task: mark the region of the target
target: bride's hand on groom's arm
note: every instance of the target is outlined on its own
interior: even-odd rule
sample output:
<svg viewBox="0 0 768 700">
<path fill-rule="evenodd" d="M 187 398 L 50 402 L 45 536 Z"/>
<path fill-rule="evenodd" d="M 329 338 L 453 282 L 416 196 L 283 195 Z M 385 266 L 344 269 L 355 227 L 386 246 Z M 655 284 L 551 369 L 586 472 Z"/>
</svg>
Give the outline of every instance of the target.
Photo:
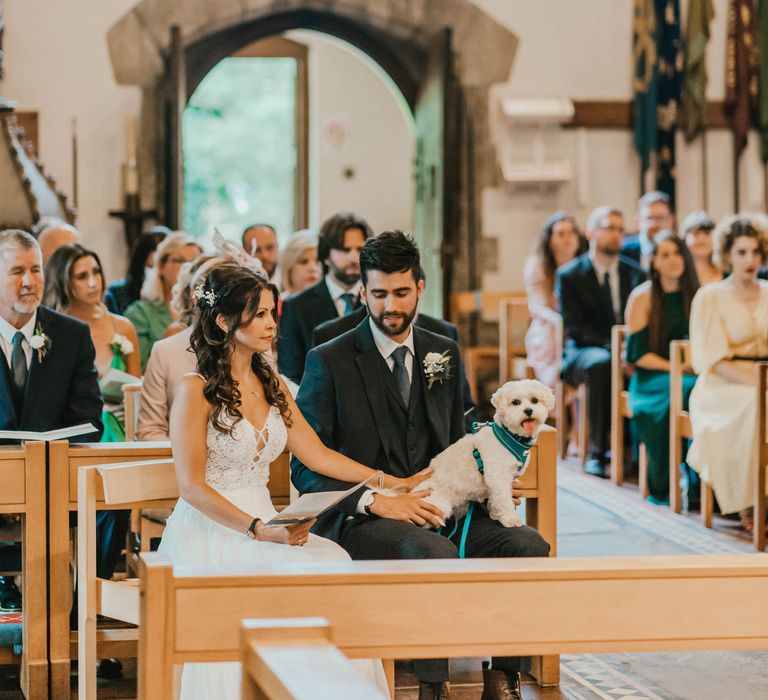
<svg viewBox="0 0 768 700">
<path fill-rule="evenodd" d="M 313 520 L 301 523 L 285 526 L 273 527 L 266 527 L 261 524 L 257 525 L 256 535 L 256 539 L 260 541 L 266 541 L 294 546 L 302 546 L 307 543 L 310 528 L 315 524 L 316 520 Z"/>
<path fill-rule="evenodd" d="M 379 517 L 410 522 L 422 527 L 426 522 L 435 527 L 440 527 L 444 521 L 444 514 L 435 506 L 423 500 L 432 493 L 430 488 L 425 490 L 390 496 L 378 493 L 374 494 L 374 499 L 369 508 L 371 513 Z"/>
</svg>

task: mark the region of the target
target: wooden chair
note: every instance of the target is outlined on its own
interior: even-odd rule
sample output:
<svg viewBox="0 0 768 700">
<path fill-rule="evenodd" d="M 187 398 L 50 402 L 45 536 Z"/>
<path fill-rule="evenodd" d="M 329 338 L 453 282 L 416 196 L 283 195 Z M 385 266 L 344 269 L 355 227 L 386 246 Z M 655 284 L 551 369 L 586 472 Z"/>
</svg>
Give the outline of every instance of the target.
<svg viewBox="0 0 768 700">
<path fill-rule="evenodd" d="M 753 541 L 756 549 L 761 552 L 765 550 L 766 542 L 766 536 L 765 527 L 760 525 L 766 521 L 766 472 L 768 468 L 768 410 L 766 406 L 768 399 L 768 363 L 760 362 L 756 369 L 757 375 L 756 379 L 757 403 L 756 418 L 758 423 L 756 452 L 757 460 L 755 479 L 755 493 L 754 516 L 755 527 L 753 533 Z"/>
<path fill-rule="evenodd" d="M 20 684 L 25 697 L 31 699 L 48 697 L 48 680 L 47 621 L 48 614 L 47 591 L 48 581 L 46 563 L 46 445 L 41 442 L 28 442 L 23 446 L 0 446 L 0 514 L 21 514 L 21 528 L 18 536 L 22 544 L 22 591 L 23 601 L 22 626 L 22 651 L 20 671 Z M 11 648 L 1 647 L 0 652 L 0 664 L 17 664 L 18 660 Z M 1 575 L 15 575 L 17 571 L 0 571 Z"/>
<path fill-rule="evenodd" d="M 626 340 L 628 329 L 627 325 L 617 325 L 612 327 L 611 362 L 611 449 L 610 474 L 612 482 L 616 485 L 621 485 L 623 481 L 624 461 L 624 419 L 633 417 L 629 402 L 629 394 L 625 387 L 624 357 Z M 643 499 L 649 495 L 647 480 L 647 454 L 645 445 L 641 443 L 639 450 L 639 462 L 638 485 Z"/>
<path fill-rule="evenodd" d="M 334 642 L 348 658 L 422 658 L 533 655 L 571 653 L 622 652 L 768 648 L 768 557 L 745 555 L 503 559 L 410 561 L 363 561 L 307 564 L 301 567 L 266 565 L 247 571 L 213 572 L 209 569 L 184 570 L 182 576 L 156 552 L 141 557 L 141 613 L 138 698 L 165 700 L 172 697 L 174 665 L 190 662 L 236 661 L 240 658 L 240 627 L 242 618 L 323 617 L 329 621 Z M 711 605 L 712 600 L 739 600 L 739 606 Z M 471 614 L 451 614 L 466 609 L 471 600 Z"/>
<path fill-rule="evenodd" d="M 531 316 L 528 305 L 527 298 L 505 298 L 500 301 L 499 316 L 499 383 L 503 384 L 512 379 L 535 379 L 533 368 L 527 364 L 527 354 L 524 342 L 525 334 L 531 321 Z"/>
<path fill-rule="evenodd" d="M 670 453 L 669 472 L 670 494 L 670 506 L 675 513 L 682 513 L 682 496 L 680 485 L 679 465 L 681 464 L 683 456 L 682 441 L 692 439 L 692 433 L 690 417 L 688 411 L 683 410 L 683 377 L 686 368 L 690 368 L 690 345 L 688 340 L 673 340 L 670 344 Z M 707 487 L 702 482 L 702 514 L 704 510 L 703 503 L 706 499 L 704 491 Z M 711 527 L 711 515 L 708 527 Z"/>
<path fill-rule="evenodd" d="M 384 700 L 388 697 L 361 675 L 333 643 L 330 625 L 324 618 L 244 620 L 241 626 L 241 660 L 243 671 L 242 700 L 315 700 L 319 698 L 332 698 L 336 700 Z"/>
<path fill-rule="evenodd" d="M 97 498 L 102 507 L 140 508 L 144 507 L 171 508 L 179 496 L 173 459 L 156 460 L 99 465 L 81 466 L 78 472 L 78 549 L 77 562 L 78 594 L 78 695 L 81 700 L 96 700 L 96 663 L 100 656 L 97 652 L 99 637 L 97 630 L 97 615 L 104 615 L 110 618 L 138 625 L 139 587 L 136 578 L 119 581 L 96 578 L 96 522 Z M 119 631 L 120 641 L 126 646 L 138 640 L 137 629 L 109 630 L 113 635 Z"/>
<path fill-rule="evenodd" d="M 57 698 L 70 697 L 70 659 L 77 656 L 77 632 L 70 632 L 70 613 L 72 602 L 72 588 L 69 563 L 74 559 L 73 552 L 74 543 L 70 541 L 70 513 L 78 511 L 78 466 L 164 459 L 170 459 L 171 451 L 169 442 L 151 442 L 70 444 L 64 440 L 49 443 L 48 535 L 49 547 L 49 600 L 50 610 L 49 633 L 49 655 L 51 670 L 51 696 Z M 102 629 L 98 634 L 99 658 L 136 656 L 136 640 L 131 638 L 130 630 L 118 629 Z M 105 507 L 103 499 L 99 496 L 100 507 Z"/>
<path fill-rule="evenodd" d="M 137 440 L 138 426 L 138 420 L 143 382 L 135 384 L 126 384 L 122 386 L 123 394 L 123 398 L 125 422 L 125 440 L 129 442 Z"/>
<path fill-rule="evenodd" d="M 525 298 L 525 292 L 484 292 L 478 291 L 452 292 L 450 298 L 449 321 L 458 326 L 463 315 L 477 314 L 482 317 L 493 316 L 497 313 L 502 299 L 509 298 Z M 469 346 L 465 345 L 461 348 L 467 377 L 473 399 L 478 402 L 478 371 L 483 368 L 499 369 L 499 346 Z"/>
</svg>

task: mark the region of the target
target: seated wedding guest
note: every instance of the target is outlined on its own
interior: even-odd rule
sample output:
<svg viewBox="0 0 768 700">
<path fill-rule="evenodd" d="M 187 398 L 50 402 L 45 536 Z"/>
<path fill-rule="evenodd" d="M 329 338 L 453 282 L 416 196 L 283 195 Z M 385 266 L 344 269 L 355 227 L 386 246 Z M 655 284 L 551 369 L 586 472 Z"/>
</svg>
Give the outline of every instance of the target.
<svg viewBox="0 0 768 700">
<path fill-rule="evenodd" d="M 200 254 L 193 261 L 183 264 L 178 275 L 176 283 L 172 289 L 171 308 L 176 318 L 166 330 L 163 337 L 167 338 L 185 330 L 191 325 L 195 307 L 195 300 L 192 295 L 194 288 L 191 281 L 197 278 L 198 271 L 204 264 L 207 270 L 211 267 L 207 263 L 215 258 L 220 260 L 217 256 L 209 254 Z"/>
<path fill-rule="evenodd" d="M 683 222 L 682 229 L 682 235 L 693 260 L 700 286 L 703 286 L 723 279 L 723 272 L 713 261 L 712 231 L 715 227 L 715 223 L 705 211 L 695 211 L 688 215 Z"/>
<path fill-rule="evenodd" d="M 156 226 L 140 235 L 134 244 L 125 278 L 119 280 L 109 285 L 105 294 L 105 302 L 109 310 L 113 313 L 123 315 L 129 305 L 140 298 L 140 293 L 147 271 L 154 266 L 155 252 L 158 246 L 172 231 L 164 226 Z"/>
<path fill-rule="evenodd" d="M 97 254 L 80 244 L 62 246 L 52 256 L 47 266 L 43 302 L 47 306 L 80 320 L 88 325 L 95 350 L 95 364 L 99 377 L 103 377 L 109 369 L 113 368 L 137 377 L 141 376 L 137 334 L 131 322 L 123 316 L 113 314 L 103 305 L 104 279 L 101 263 Z M 121 442 L 125 440 L 124 414 L 122 396 L 106 396 L 102 417 L 104 426 L 101 442 Z"/>
<path fill-rule="evenodd" d="M 609 206 L 601 206 L 591 213 L 587 222 L 586 236 L 589 242 L 589 250 L 561 268 L 556 273 L 555 289 L 563 320 L 565 338 L 561 374 L 564 381 L 573 386 L 586 384 L 589 428 L 589 454 L 584 466 L 585 473 L 607 478 L 607 454 L 610 436 L 611 330 L 614 325 L 624 323 L 624 309 L 631 290 L 646 279 L 643 271 L 631 261 L 619 256 L 624 232 L 623 213 Z"/>
<path fill-rule="evenodd" d="M 242 233 L 242 246 L 246 253 L 259 260 L 267 274 L 270 283 L 280 290 L 282 279 L 282 273 L 278 264 L 279 248 L 276 231 L 270 224 L 251 224 Z"/>
<path fill-rule="evenodd" d="M 638 200 L 636 218 L 639 233 L 626 236 L 622 245 L 621 255 L 633 261 L 647 271 L 649 268 L 652 242 L 655 236 L 662 230 L 672 230 L 674 225 L 674 218 L 670 196 L 657 190 L 645 194 Z"/>
<path fill-rule="evenodd" d="M 309 287 L 318 283 L 322 274 L 322 267 L 318 259 L 318 236 L 311 231 L 306 230 L 294 233 L 280 255 L 281 283 L 282 294 L 284 298 L 298 293 Z"/>
<path fill-rule="evenodd" d="M 125 315 L 134 325 L 138 333 L 142 371 L 145 367 L 153 344 L 162 338 L 167 328 L 174 320 L 174 314 L 169 305 L 180 268 L 185 263 L 193 260 L 203 251 L 192 238 L 183 233 L 175 233 L 166 237 L 159 245 L 155 254 L 155 265 L 147 273 L 141 291 L 141 298 L 128 306 Z"/>
<path fill-rule="evenodd" d="M 359 304 L 360 275 L 359 254 L 364 243 L 372 234 L 370 227 L 363 219 L 350 212 L 344 212 L 335 215 L 325 221 L 321 227 L 318 239 L 318 256 L 323 266 L 324 276 L 320 282 L 285 300 L 281 314 L 277 348 L 279 371 L 294 382 L 300 385 L 307 353 L 312 346 L 312 331 L 322 322 L 352 313 Z"/>
<path fill-rule="evenodd" d="M 754 497 L 754 472 L 757 463 L 756 442 L 756 404 L 754 362 L 768 359 L 768 283 L 757 278 L 758 271 L 768 257 L 768 241 L 765 231 L 755 226 L 748 216 L 736 215 L 723 220 L 714 231 L 715 260 L 730 276 L 701 288 L 693 299 L 690 323 L 691 362 L 699 377 L 689 399 L 693 438 L 687 461 L 713 489 L 722 514 L 739 512 L 742 526 L 749 533 L 755 526 L 751 507 Z"/>
<path fill-rule="evenodd" d="M 458 371 L 448 372 L 438 388 L 429 389 L 423 370 L 425 356 L 432 352 L 445 356 L 455 371 L 459 365 L 460 350 L 454 341 L 413 325 L 423 288 L 420 251 L 411 237 L 400 231 L 382 233 L 368 240 L 361 250 L 362 298 L 369 316 L 351 331 L 311 350 L 296 404 L 326 446 L 360 462 L 396 476 L 409 477 L 430 463 L 431 459 L 465 434 L 462 384 Z M 443 514 L 424 498 L 428 493 L 386 494 L 363 488 L 318 518 L 312 532 L 338 542 L 354 560 L 381 559 L 458 559 L 464 531 L 467 558 L 548 556 L 549 544 L 533 529 L 526 526 L 506 528 L 491 518 L 481 505 L 467 521 L 450 519 L 442 533 L 424 526 L 439 528 Z M 484 672 L 484 699 L 519 698 L 521 658 L 496 657 Z M 434 700 L 450 697 L 447 659 L 415 660 L 420 700 Z M 291 464 L 291 481 L 301 493 L 342 489 L 341 481 L 315 471 L 295 452 Z"/>
<path fill-rule="evenodd" d="M 80 233 L 75 227 L 61 220 L 54 218 L 50 218 L 41 220 L 35 228 L 37 232 L 37 239 L 40 246 L 43 259 L 43 266 L 47 266 L 48 262 L 55 251 L 62 246 L 78 243 L 81 241 Z"/>
<path fill-rule="evenodd" d="M 347 553 L 335 543 L 308 532 L 314 521 L 284 526 L 264 526 L 276 516 L 267 486 L 271 464 L 286 448 L 327 480 L 356 483 L 378 476 L 376 471 L 324 446 L 264 356 L 277 330 L 276 316 L 277 290 L 259 275 L 241 266 L 223 265 L 210 270 L 200 291 L 191 339 L 198 369 L 180 379 L 170 419 L 170 436 L 180 496 L 163 535 L 160 550 L 175 565 L 218 567 L 349 561 Z M 202 699 L 239 700 L 242 671 L 235 663 L 191 663 L 183 666 L 180 682 L 180 700 Z M 409 490 L 423 481 L 424 473 L 399 478 L 378 472 L 386 488 Z M 386 681 L 379 661 L 355 660 L 356 668 L 386 690 Z"/>
<path fill-rule="evenodd" d="M 525 337 L 525 345 L 528 363 L 533 369 L 537 379 L 553 389 L 559 376 L 560 358 L 556 357 L 557 347 L 556 328 L 561 321 L 554 290 L 555 270 L 586 251 L 587 243 L 578 229 L 575 219 L 565 212 L 557 212 L 546 220 L 535 244 L 535 252 L 526 260 L 523 274 L 529 309 L 532 319 Z"/>
<path fill-rule="evenodd" d="M 42 255 L 38 242 L 28 232 L 9 228 L 0 232 L 0 346 L 6 371 L 0 373 L 0 430 L 46 431 L 91 422 L 97 431 L 77 437 L 79 441 L 98 441 L 102 432 L 102 403 L 94 361 L 95 353 L 88 327 L 79 321 L 40 305 L 44 288 Z M 0 577 L 0 609 L 20 611 L 22 605 L 20 592 L 11 579 Z M 100 548 L 99 576 L 113 571 L 104 571 L 106 553 Z"/>
<path fill-rule="evenodd" d="M 197 301 L 193 295 L 194 289 L 204 282 L 207 274 L 212 268 L 235 263 L 225 256 L 214 256 L 202 255 L 183 267 L 178 279 L 181 284 L 182 273 L 186 272 L 187 281 L 184 305 L 179 314 L 178 322 L 184 326 L 178 333 L 160 340 L 153 345 L 144 375 L 138 420 L 137 438 L 142 441 L 161 440 L 169 439 L 168 423 L 170 412 L 178 382 L 184 374 L 195 371 L 196 359 L 190 347 L 193 320 L 198 307 Z"/>
<path fill-rule="evenodd" d="M 633 290 L 627 303 L 626 318 L 629 329 L 626 347 L 626 360 L 637 369 L 629 381 L 629 401 L 639 439 L 645 444 L 648 459 L 647 474 L 649 492 L 648 501 L 658 505 L 669 505 L 669 446 L 670 379 L 669 345 L 672 340 L 688 339 L 688 322 L 692 300 L 699 287 L 693 263 L 684 242 L 671 232 L 665 231 L 655 236 L 651 250 L 649 280 Z M 695 376 L 687 374 L 683 376 L 683 402 L 687 411 L 688 398 L 695 382 Z"/>
</svg>

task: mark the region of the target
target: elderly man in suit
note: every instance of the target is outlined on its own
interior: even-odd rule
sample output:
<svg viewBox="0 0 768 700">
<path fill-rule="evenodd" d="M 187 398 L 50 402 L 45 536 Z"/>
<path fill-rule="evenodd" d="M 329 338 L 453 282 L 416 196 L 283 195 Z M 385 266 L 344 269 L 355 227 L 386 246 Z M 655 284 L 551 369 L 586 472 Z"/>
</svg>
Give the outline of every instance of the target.
<svg viewBox="0 0 768 700">
<path fill-rule="evenodd" d="M 638 233 L 625 238 L 622 245 L 621 254 L 634 262 L 647 272 L 649 268 L 653 241 L 656 235 L 663 230 L 674 230 L 674 218 L 671 207 L 671 198 L 666 194 L 659 191 L 653 191 L 645 194 L 637 202 L 637 217 Z"/>
<path fill-rule="evenodd" d="M 424 285 L 420 275 L 420 254 L 413 240 L 401 232 L 385 232 L 367 241 L 360 254 L 363 299 L 369 314 L 352 330 L 310 351 L 297 401 L 301 411 L 326 445 L 364 464 L 398 476 L 409 476 L 427 466 L 433 457 L 465 434 L 458 345 L 448 338 L 425 330 L 412 323 Z M 338 542 L 354 559 L 398 559 L 457 558 L 464 524 L 448 521 L 444 535 L 422 526 L 438 527 L 443 514 L 423 499 L 428 492 L 387 495 L 362 489 L 319 518 L 312 531 Z M 548 556 L 549 546 L 531 527 L 505 528 L 480 507 L 467 528 L 466 557 Z M 519 658 L 496 658 L 484 673 L 484 699 L 519 698 Z M 420 700 L 450 698 L 447 660 L 416 661 Z M 312 471 L 294 458 L 291 465 L 292 481 L 301 493 L 332 490 L 349 487 Z M 423 359 L 432 352 L 448 358 L 449 370 L 441 381 L 428 381 Z"/>
<path fill-rule="evenodd" d="M 645 279 L 645 274 L 635 263 L 619 255 L 624 234 L 624 222 L 622 212 L 604 205 L 592 212 L 587 222 L 586 235 L 589 241 L 589 251 L 559 269 L 556 274 L 555 290 L 559 301 L 566 337 L 561 371 L 563 380 L 574 386 L 587 384 L 589 437 L 589 455 L 584 467 L 587 473 L 606 478 L 607 453 L 610 437 L 610 396 L 611 330 L 613 325 L 623 323 L 626 304 L 631 290 Z"/>
<path fill-rule="evenodd" d="M 37 241 L 29 234 L 20 230 L 0 230 L 0 348 L 3 358 L 0 374 L 0 429 L 41 432 L 91 422 L 97 431 L 77 439 L 98 440 L 102 431 L 102 402 L 94 364 L 95 352 L 88 326 L 77 320 L 40 306 L 44 286 L 42 254 Z M 20 594 L 11 579 L 0 579 L 0 610 L 16 610 L 21 608 Z M 108 558 L 114 557 L 113 548 L 107 551 Z M 107 523 L 110 533 L 115 523 Z"/>
<path fill-rule="evenodd" d="M 323 265 L 324 277 L 320 282 L 285 300 L 280 319 L 280 329 L 277 346 L 279 371 L 294 382 L 300 385 L 303 374 L 306 356 L 312 345 L 312 333 L 317 326 L 326 321 L 352 313 L 359 305 L 360 276 L 359 257 L 360 249 L 373 232 L 363 219 L 352 213 L 346 212 L 337 214 L 324 222 L 319 232 L 318 257 Z"/>
</svg>

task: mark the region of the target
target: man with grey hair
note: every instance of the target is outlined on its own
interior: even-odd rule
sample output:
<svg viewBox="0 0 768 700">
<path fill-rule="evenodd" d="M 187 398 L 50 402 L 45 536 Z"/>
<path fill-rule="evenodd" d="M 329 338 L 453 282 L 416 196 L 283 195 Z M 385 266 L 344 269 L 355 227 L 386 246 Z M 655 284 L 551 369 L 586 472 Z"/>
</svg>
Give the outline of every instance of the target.
<svg viewBox="0 0 768 700">
<path fill-rule="evenodd" d="M 584 466 L 586 473 L 606 478 L 607 455 L 610 437 L 610 396 L 611 330 L 614 325 L 624 323 L 624 309 L 631 290 L 645 279 L 645 274 L 635 263 L 619 255 L 624 235 L 624 220 L 621 212 L 609 206 L 600 206 L 589 215 L 586 230 L 590 250 L 557 270 L 555 288 L 563 319 L 565 338 L 561 375 L 564 381 L 574 386 L 585 384 L 587 388 L 589 431 L 589 454 Z"/>
<path fill-rule="evenodd" d="M 97 431 L 77 439 L 98 441 L 102 431 L 102 402 L 94 363 L 95 353 L 88 325 L 40 305 L 44 288 L 43 265 L 40 247 L 34 237 L 25 231 L 9 229 L 0 232 L 0 366 L 0 429 L 39 432 L 91 422 Z M 11 579 L 0 579 L 0 610 L 20 610 L 21 598 Z M 108 559 L 115 561 L 113 551 Z M 122 544 L 113 540 L 116 548 Z"/>
</svg>

